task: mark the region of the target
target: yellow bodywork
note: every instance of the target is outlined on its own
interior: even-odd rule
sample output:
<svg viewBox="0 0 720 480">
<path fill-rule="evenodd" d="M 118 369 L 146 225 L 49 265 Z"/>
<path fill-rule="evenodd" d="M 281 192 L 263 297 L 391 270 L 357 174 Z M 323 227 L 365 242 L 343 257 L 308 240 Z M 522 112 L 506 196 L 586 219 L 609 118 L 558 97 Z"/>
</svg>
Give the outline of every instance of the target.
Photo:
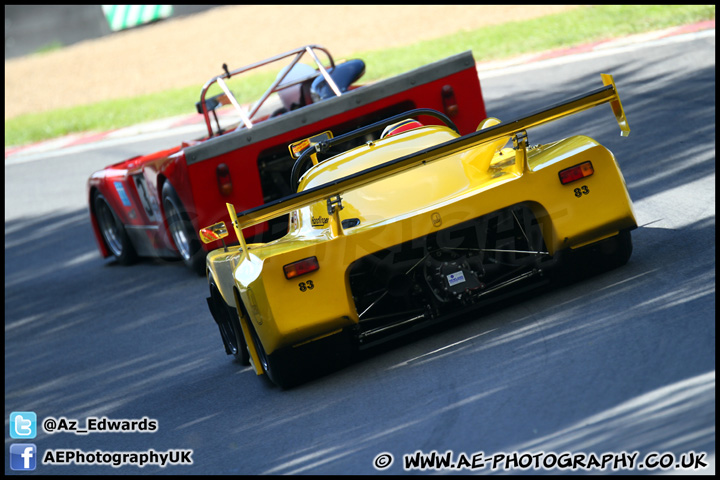
<svg viewBox="0 0 720 480">
<path fill-rule="evenodd" d="M 612 153 L 590 137 L 575 136 L 544 145 L 527 147 L 521 134 L 525 129 L 609 101 L 624 135 L 630 132 L 611 76 L 603 76 L 604 83 L 613 87 L 603 92 L 602 102 L 596 98 L 548 113 L 546 118 L 527 117 L 515 125 L 505 125 L 496 119 L 485 119 L 475 133 L 462 138 L 446 126 L 426 126 L 372 142 L 335 156 L 311 168 L 301 179 L 298 192 L 310 192 L 307 197 L 246 216 L 237 217 L 233 207 L 228 206 L 236 231 L 277 215 L 290 215 L 288 234 L 272 243 L 234 246 L 213 251 L 207 256 L 207 266 L 227 304 L 236 307 L 257 374 L 263 373 L 249 331 L 250 323 L 268 355 L 281 348 L 296 346 L 330 335 L 359 322 L 348 279 L 348 266 L 361 257 L 521 202 L 529 205 L 538 220 L 549 253 L 590 244 L 637 225 L 624 180 Z M 314 255 L 319 260 L 319 269 L 291 280 L 285 278 L 283 266 Z M 591 160 L 594 174 L 564 186 L 558 179 L 558 171 Z M 408 162 L 364 174 L 367 170 L 407 156 Z M 350 177 L 353 182 L 324 188 L 329 183 Z M 351 219 L 359 225 L 344 229 L 340 222 Z M 339 198 L 343 209 L 333 208 L 332 201 Z"/>
</svg>

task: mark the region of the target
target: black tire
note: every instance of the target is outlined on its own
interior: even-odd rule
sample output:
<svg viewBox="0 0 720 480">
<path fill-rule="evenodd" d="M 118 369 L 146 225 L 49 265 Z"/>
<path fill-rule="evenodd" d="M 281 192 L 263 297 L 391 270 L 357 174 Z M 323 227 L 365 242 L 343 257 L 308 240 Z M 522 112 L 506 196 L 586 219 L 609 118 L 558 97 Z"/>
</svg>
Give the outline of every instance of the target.
<svg viewBox="0 0 720 480">
<path fill-rule="evenodd" d="M 122 265 L 129 265 L 137 261 L 138 257 L 137 253 L 129 238 L 123 225 L 105 198 L 101 193 L 95 192 L 93 199 L 93 210 L 105 245 L 115 258 L 118 263 Z"/>
<path fill-rule="evenodd" d="M 582 253 L 587 260 L 587 266 L 591 272 L 598 273 L 606 272 L 619 267 L 627 263 L 632 253 L 632 243 L 630 231 L 625 230 L 612 237 L 600 241 L 593 245 L 586 247 Z"/>
<path fill-rule="evenodd" d="M 237 310 L 231 307 L 228 307 L 231 317 L 230 325 L 235 336 L 237 352 L 234 354 L 236 360 L 242 365 L 246 366 L 250 365 L 250 356 L 240 325 Z"/>
<path fill-rule="evenodd" d="M 337 334 L 297 347 L 287 347 L 277 350 L 271 354 L 267 354 L 252 325 L 250 325 L 250 333 L 263 369 L 269 380 L 276 385 L 284 389 L 291 388 L 344 367 L 353 359 L 356 352 L 356 346 L 353 342 L 349 331 L 345 330 Z"/>
<path fill-rule="evenodd" d="M 217 323 L 226 351 L 229 355 L 233 355 L 236 361 L 243 365 L 250 365 L 250 357 L 240 325 L 237 310 L 226 303 L 219 291 L 214 281 L 211 276 L 209 281 L 211 309 Z"/>
<path fill-rule="evenodd" d="M 165 216 L 169 229 L 171 237 L 183 261 L 188 268 L 199 275 L 205 275 L 205 263 L 206 253 L 203 249 L 187 212 L 174 189 L 169 182 L 165 182 L 162 189 L 162 202 Z"/>
<path fill-rule="evenodd" d="M 294 354 L 291 359 L 284 355 L 278 355 L 277 352 L 269 356 L 266 352 L 250 321 L 248 323 L 251 337 L 254 345 L 262 368 L 265 374 L 272 383 L 284 389 L 293 387 L 301 383 L 304 379 L 303 371 L 298 358 Z"/>
<path fill-rule="evenodd" d="M 565 282 L 571 282 L 584 279 L 591 276 L 609 271 L 624 265 L 628 262 L 633 250 L 630 230 L 624 230 L 614 236 L 574 251 L 563 252 L 563 267 L 558 273 L 563 277 Z"/>
<path fill-rule="evenodd" d="M 633 248 L 631 234 L 629 230 L 625 230 L 601 243 L 601 253 L 608 261 L 610 268 L 616 268 L 625 265 L 629 260 L 632 254 Z"/>
</svg>

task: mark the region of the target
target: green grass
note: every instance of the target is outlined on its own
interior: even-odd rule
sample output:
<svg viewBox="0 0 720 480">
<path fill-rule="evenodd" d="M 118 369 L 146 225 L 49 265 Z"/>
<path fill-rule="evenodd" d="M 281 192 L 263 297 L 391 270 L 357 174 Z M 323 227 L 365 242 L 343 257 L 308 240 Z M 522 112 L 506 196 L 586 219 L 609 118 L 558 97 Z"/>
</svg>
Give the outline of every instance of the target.
<svg viewBox="0 0 720 480">
<path fill-rule="evenodd" d="M 516 21 L 472 31 L 463 31 L 435 40 L 419 42 L 410 46 L 385 49 L 380 51 L 357 52 L 346 57 L 364 59 L 368 67 L 362 81 L 367 82 L 389 77 L 466 50 L 472 50 L 477 62 L 505 58 L 518 55 L 676 26 L 715 18 L 715 5 L 646 5 L 620 6 L 604 5 L 581 8 L 532 20 Z M 5 145 L 20 145 L 80 132 L 109 130 L 172 116 L 195 113 L 194 103 L 199 100 L 201 84 L 138 97 L 105 101 L 85 106 L 59 109 L 54 111 L 22 115 L 5 121 Z M 242 104 L 256 100 L 275 76 L 271 73 L 248 76 L 243 79 L 244 93 L 238 99 Z M 216 72 L 208 72 L 209 79 Z"/>
<path fill-rule="evenodd" d="M 54 41 L 50 43 L 43 46 L 39 48 L 34 52 L 37 54 L 42 54 L 51 52 L 62 49 L 64 45 L 60 42 L 58 41 Z"/>
</svg>

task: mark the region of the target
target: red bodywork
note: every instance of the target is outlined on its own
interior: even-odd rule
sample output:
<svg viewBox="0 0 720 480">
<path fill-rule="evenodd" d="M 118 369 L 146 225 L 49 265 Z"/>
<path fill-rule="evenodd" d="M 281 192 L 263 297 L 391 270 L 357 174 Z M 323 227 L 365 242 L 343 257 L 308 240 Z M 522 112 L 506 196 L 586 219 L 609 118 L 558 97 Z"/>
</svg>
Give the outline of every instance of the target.
<svg viewBox="0 0 720 480">
<path fill-rule="evenodd" d="M 335 136 L 375 121 L 416 108 L 430 108 L 447 114 L 457 126 L 462 135 L 473 132 L 486 114 L 475 63 L 471 53 L 467 52 L 383 81 L 350 89 L 341 96 L 309 105 L 254 125 L 252 129 L 244 128 L 190 142 L 145 156 L 138 156 L 110 166 L 93 174 L 88 181 L 88 195 L 92 225 L 102 257 L 111 255 L 102 237 L 91 202 L 96 191 L 102 193 L 124 226 L 139 256 L 177 256 L 177 250 L 169 233 L 162 204 L 161 194 L 164 182 L 170 182 L 188 213 L 195 231 L 220 220 L 230 223 L 226 202 L 234 204 L 238 212 L 255 207 L 295 192 L 274 188 L 268 165 L 275 163 L 276 167 L 288 167 L 284 178 L 289 178 L 292 162 L 288 157 L 288 144 L 330 129 Z M 217 170 L 220 164 L 226 164 L 232 184 L 230 195 L 222 195 Z M 268 224 L 262 224 L 243 231 L 247 239 L 269 232 Z M 202 247 L 207 251 L 221 247 L 222 243 L 216 242 Z M 234 230 L 229 228 L 228 243 L 237 242 Z"/>
</svg>

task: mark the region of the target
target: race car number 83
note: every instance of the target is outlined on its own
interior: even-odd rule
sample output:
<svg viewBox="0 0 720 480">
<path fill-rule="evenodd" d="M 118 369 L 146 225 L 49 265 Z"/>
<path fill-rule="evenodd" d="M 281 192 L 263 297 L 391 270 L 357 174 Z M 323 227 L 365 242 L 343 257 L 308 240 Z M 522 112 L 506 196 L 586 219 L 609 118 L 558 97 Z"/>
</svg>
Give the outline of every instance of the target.
<svg viewBox="0 0 720 480">
<path fill-rule="evenodd" d="M 577 188 L 574 189 L 574 192 L 575 196 L 579 198 L 580 197 L 585 194 L 585 195 L 589 194 L 589 189 L 588 187 L 584 185 L 584 186 Z"/>
</svg>

